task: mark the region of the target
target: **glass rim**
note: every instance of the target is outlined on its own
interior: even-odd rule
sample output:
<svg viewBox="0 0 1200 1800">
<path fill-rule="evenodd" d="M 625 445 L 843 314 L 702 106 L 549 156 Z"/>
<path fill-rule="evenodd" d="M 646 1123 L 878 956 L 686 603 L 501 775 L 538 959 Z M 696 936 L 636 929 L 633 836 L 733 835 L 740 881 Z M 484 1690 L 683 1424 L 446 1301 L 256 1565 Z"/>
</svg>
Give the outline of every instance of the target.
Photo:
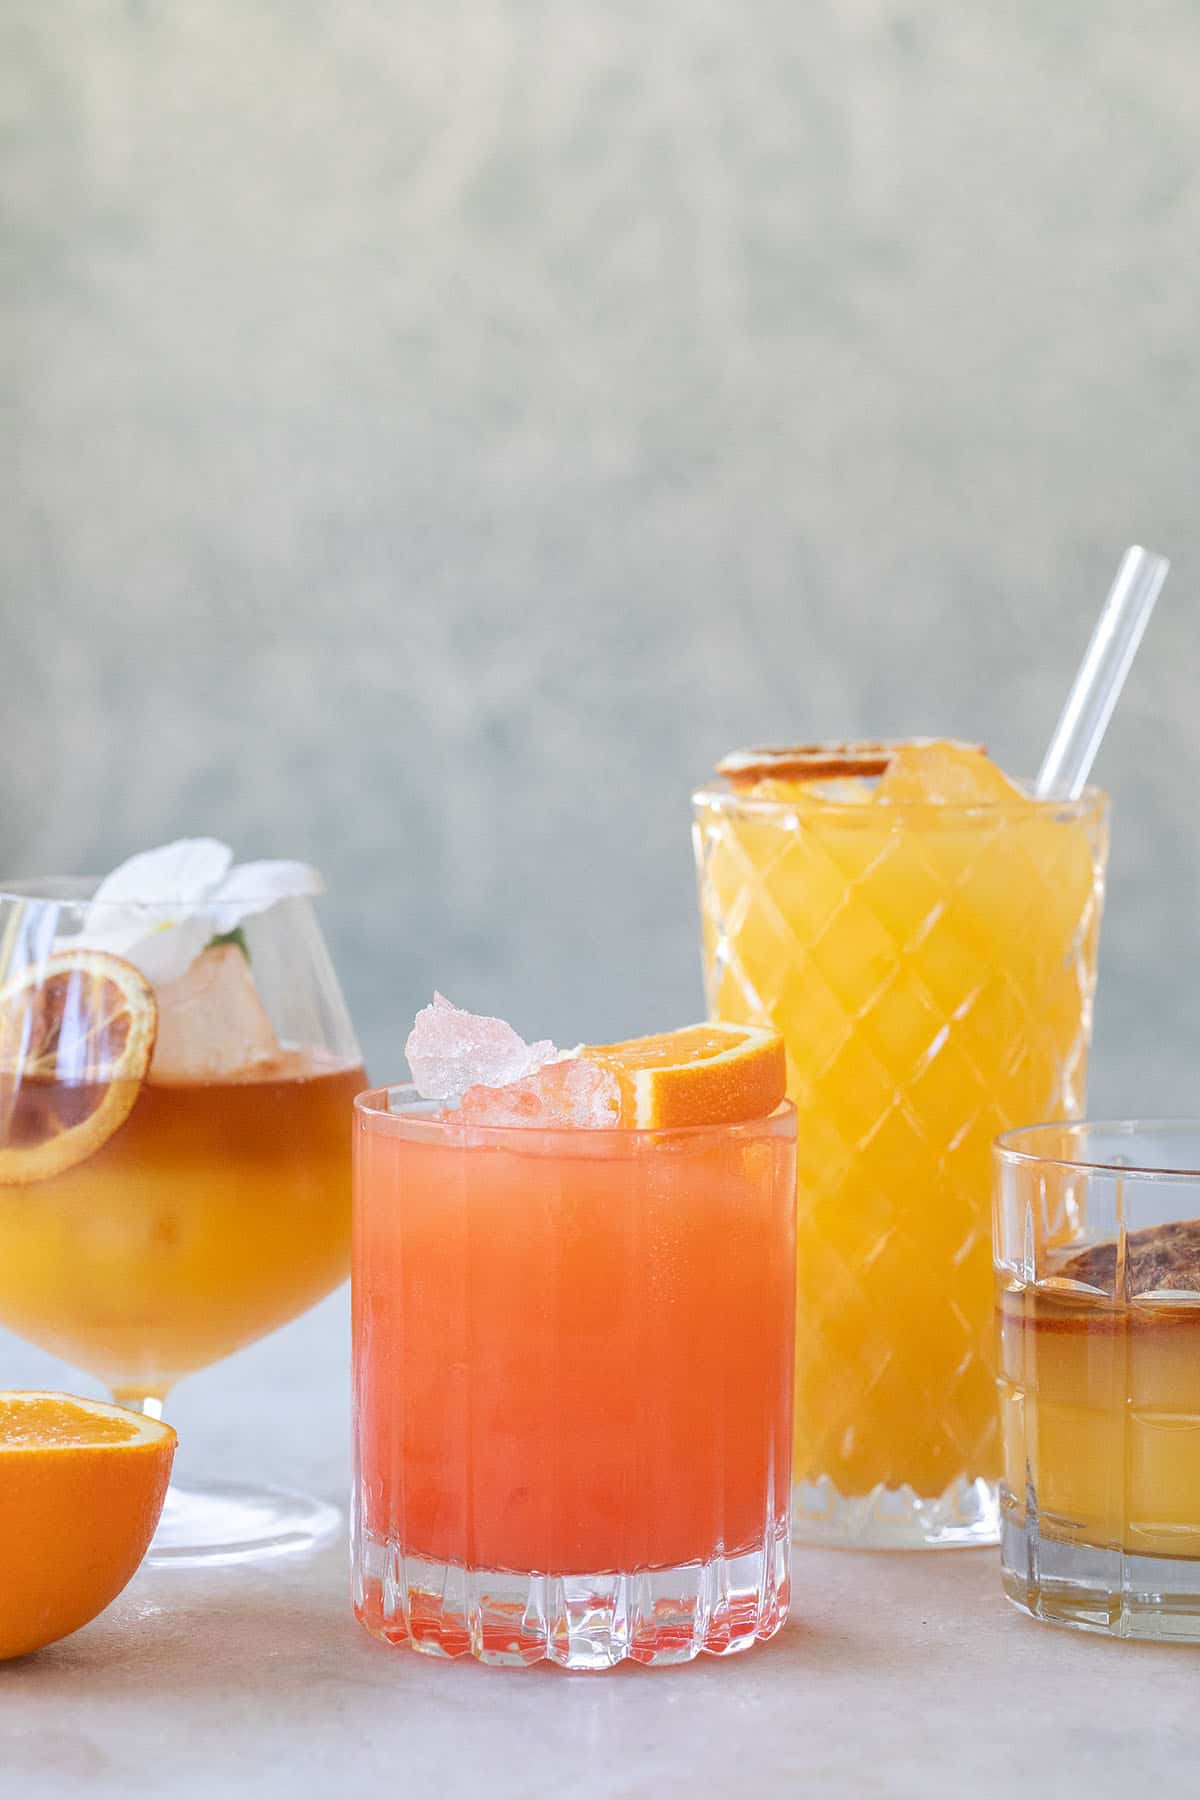
<svg viewBox="0 0 1200 1800">
<path fill-rule="evenodd" d="M 1094 1119 L 1045 1121 L 1009 1129 L 994 1140 L 993 1153 L 997 1160 L 1014 1167 L 1052 1168 L 1079 1173 L 1107 1174 L 1143 1181 L 1162 1183 L 1181 1182 L 1193 1184 L 1200 1179 L 1200 1165 L 1116 1162 L 1099 1158 L 1054 1156 L 1021 1145 L 1021 1140 L 1032 1140 L 1045 1133 L 1078 1135 L 1089 1132 L 1110 1133 L 1114 1138 L 1131 1137 L 1143 1133 L 1160 1134 L 1166 1137 L 1187 1132 L 1200 1145 L 1200 1117 L 1141 1119 Z"/>
<path fill-rule="evenodd" d="M 819 802 L 812 812 L 813 817 L 866 820 L 878 823 L 890 823 L 914 816 L 929 820 L 940 819 L 950 822 L 1028 817 L 1031 805 L 1041 816 L 1048 812 L 1066 820 L 1108 816 L 1112 800 L 1106 789 L 1089 783 L 1077 799 L 1039 798 L 1030 793 L 1019 799 L 979 802 L 904 801 L 876 806 L 868 802 L 854 802 L 814 796 Z M 692 792 L 692 808 L 762 815 L 766 818 L 798 814 L 798 800 L 755 795 L 749 791 L 715 786 L 701 786 Z M 815 789 L 823 784 L 819 780 L 803 784 Z M 1020 784 L 1028 788 L 1032 784 L 1025 780 Z"/>
<path fill-rule="evenodd" d="M 46 876 L 0 879 L 0 904 L 21 904 L 63 908 L 94 909 L 101 912 L 142 909 L 159 913 L 202 914 L 227 905 L 257 905 L 268 897 L 260 890 L 240 889 L 213 897 L 186 899 L 171 896 L 127 898 L 97 901 L 92 897 L 95 890 L 106 877 L 93 875 L 78 876 Z M 291 899 L 311 900 L 316 894 L 272 895 L 271 905 Z M 318 894 L 326 891 L 323 877 L 314 869 Z"/>
<path fill-rule="evenodd" d="M 490 1145 L 497 1148 L 535 1144 L 579 1151 L 607 1153 L 619 1147 L 645 1147 L 660 1143 L 700 1142 L 706 1138 L 775 1135 L 786 1125 L 789 1139 L 796 1137 L 796 1106 L 786 1097 L 770 1114 L 751 1119 L 653 1128 L 462 1124 L 458 1119 L 441 1117 L 434 1111 L 442 1102 L 421 1099 L 413 1083 L 386 1084 L 362 1090 L 353 1100 L 354 1113 L 365 1127 L 414 1142 L 434 1143 L 451 1150 Z M 413 1097 L 399 1113 L 386 1104 L 386 1097 L 399 1094 Z"/>
</svg>

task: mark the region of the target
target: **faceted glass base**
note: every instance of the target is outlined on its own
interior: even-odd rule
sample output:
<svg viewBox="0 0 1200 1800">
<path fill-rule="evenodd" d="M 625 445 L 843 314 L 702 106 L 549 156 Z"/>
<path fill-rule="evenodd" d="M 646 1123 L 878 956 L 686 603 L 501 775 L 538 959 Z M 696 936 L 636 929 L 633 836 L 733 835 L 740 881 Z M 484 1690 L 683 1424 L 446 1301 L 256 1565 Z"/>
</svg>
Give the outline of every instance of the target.
<svg viewBox="0 0 1200 1800">
<path fill-rule="evenodd" d="M 1061 1543 L 1006 1517 L 1002 1541 L 1003 1587 L 1013 1604 L 1039 1620 L 1120 1637 L 1182 1642 L 1200 1642 L 1200 1561 L 1128 1554 L 1114 1548 Z"/>
<path fill-rule="evenodd" d="M 880 1485 L 866 1495 L 842 1496 L 827 1476 L 815 1482 L 799 1481 L 793 1488 L 792 1528 L 795 1543 L 874 1550 L 939 1548 L 990 1547 L 1000 1542 L 998 1498 L 995 1485 L 983 1480 L 958 1479 L 938 1498 L 923 1498 L 908 1487 L 890 1489 Z"/>
<path fill-rule="evenodd" d="M 336 1506 L 287 1490 L 213 1481 L 194 1486 L 172 1483 L 147 1559 L 150 1566 L 182 1567 L 231 1563 L 309 1550 L 334 1535 L 343 1519 Z"/>
<path fill-rule="evenodd" d="M 366 1628 L 384 1641 L 443 1658 L 470 1655 L 489 1665 L 524 1666 L 546 1660 L 572 1670 L 605 1670 L 627 1659 L 650 1665 L 684 1664 L 703 1652 L 723 1656 L 741 1652 L 775 1635 L 787 1617 L 789 1601 L 789 1548 L 786 1521 L 778 1520 L 767 1543 L 742 1554 L 677 1567 L 632 1573 L 556 1576 L 476 1570 L 405 1556 L 397 1546 L 362 1536 L 355 1558 L 355 1611 Z"/>
</svg>

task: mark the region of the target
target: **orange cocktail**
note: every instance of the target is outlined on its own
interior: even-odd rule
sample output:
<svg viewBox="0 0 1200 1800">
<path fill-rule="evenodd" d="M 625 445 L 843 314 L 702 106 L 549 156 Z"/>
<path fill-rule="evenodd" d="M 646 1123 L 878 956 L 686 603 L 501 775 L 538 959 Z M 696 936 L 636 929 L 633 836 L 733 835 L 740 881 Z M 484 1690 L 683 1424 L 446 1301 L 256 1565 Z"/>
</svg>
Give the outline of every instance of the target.
<svg viewBox="0 0 1200 1800">
<path fill-rule="evenodd" d="M 1013 1122 L 1076 1114 L 1083 1102 L 1106 843 L 1106 800 L 1092 789 L 1075 803 L 1033 802 L 975 748 L 922 743 L 740 754 L 722 766 L 729 785 L 696 796 L 696 831 L 708 996 L 714 1018 L 774 1024 L 787 1041 L 789 1093 L 798 1108 L 796 1532 L 808 1538 L 886 1546 L 996 1541 L 1000 1445 L 994 1386 L 990 1233 L 990 1143 Z"/>
<path fill-rule="evenodd" d="M 107 1382 L 121 1401 L 158 1416 L 174 1383 L 292 1319 L 343 1280 L 350 1264 L 350 1103 L 364 1081 L 361 1057 L 312 908 L 320 877 L 305 864 L 279 861 L 236 865 L 230 847 L 207 838 L 181 840 L 131 857 L 101 881 L 69 878 L 11 885 L 0 893 L 0 1322 Z M 186 1482 L 173 1482 L 151 1556 L 189 1563 L 291 1551 L 336 1529 L 336 1508 L 283 1490 Z"/>
<path fill-rule="evenodd" d="M 161 1399 L 177 1381 L 293 1318 L 344 1279 L 350 1258 L 348 1123 L 350 1103 L 363 1084 L 362 1068 L 332 1067 L 310 1052 L 282 1052 L 240 1079 L 142 1082 L 122 1127 L 86 1159 L 48 1179 L 0 1186 L 0 1322 L 106 1382 L 118 1397 L 136 1406 L 149 1396 Z M 88 1088 L 58 1083 L 23 1088 L 7 1123 L 10 1139 L 20 1138 L 24 1112 L 87 1113 L 96 1102 Z"/>
<path fill-rule="evenodd" d="M 1004 1590 L 1015 1605 L 1043 1620 L 1124 1636 L 1200 1643 L 1200 1121 L 1124 1120 L 1035 1125 L 1006 1133 L 995 1146 L 994 1231 L 1000 1404 L 1004 1454 L 1001 1561 Z"/>
<path fill-rule="evenodd" d="M 355 1137 L 354 1329 L 357 1457 L 357 1609 L 366 1626 L 393 1643 L 499 1661 L 555 1660 L 583 1668 L 620 1660 L 668 1661 L 744 1647 L 776 1630 L 786 1611 L 793 1340 L 794 1124 L 786 1104 L 765 1118 L 656 1131 L 468 1125 L 400 1088 L 360 1096 Z"/>
</svg>

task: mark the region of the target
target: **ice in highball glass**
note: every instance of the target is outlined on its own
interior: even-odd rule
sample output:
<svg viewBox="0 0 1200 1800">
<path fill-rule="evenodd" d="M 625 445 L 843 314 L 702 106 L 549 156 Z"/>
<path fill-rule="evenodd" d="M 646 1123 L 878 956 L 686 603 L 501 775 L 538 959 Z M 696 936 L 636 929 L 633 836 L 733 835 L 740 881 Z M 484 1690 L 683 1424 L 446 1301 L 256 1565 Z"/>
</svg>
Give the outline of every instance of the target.
<svg viewBox="0 0 1200 1800">
<path fill-rule="evenodd" d="M 990 1230 L 990 1146 L 998 1131 L 1029 1119 L 1078 1116 L 1083 1104 L 1107 839 L 1107 799 L 1091 789 L 1077 802 L 1034 801 L 974 747 L 924 742 L 741 752 L 722 764 L 722 781 L 695 796 L 695 829 L 707 994 L 713 1018 L 775 1025 L 787 1041 L 788 1091 L 798 1110 L 797 1337 L 794 1526 L 801 1539 L 882 1547 L 996 1542 L 1001 1455 L 994 1388 Z"/>
<path fill-rule="evenodd" d="M 728 1655 L 776 1633 L 787 1614 L 794 1283 L 794 1114 L 783 1098 L 782 1047 L 765 1033 L 718 1037 L 702 1029 L 681 1047 L 682 1032 L 549 1062 L 522 1077 L 469 1086 L 461 1101 L 423 1100 L 414 1087 L 373 1090 L 356 1102 L 354 1243 L 355 1601 L 360 1620 L 379 1638 L 432 1654 L 519 1665 L 546 1659 L 570 1668 L 687 1661 L 702 1651 Z M 736 1065 L 748 1047 L 761 1065 L 759 1085 Z M 641 1116 L 695 1121 L 636 1126 Z"/>
<path fill-rule="evenodd" d="M 320 882 L 302 864 L 262 863 L 233 868 L 229 849 L 211 840 L 188 840 L 134 858 L 104 882 L 67 880 L 9 885 L 0 895 L 0 1322 L 106 1383 L 122 1403 L 159 1415 L 174 1383 L 290 1320 L 346 1278 L 350 1248 L 350 1103 L 363 1082 L 361 1058 L 311 904 Z M 298 1548 L 336 1526 L 336 1508 L 297 1495 L 222 1481 L 191 1485 L 173 1485 L 151 1556 L 189 1563 Z"/>
</svg>

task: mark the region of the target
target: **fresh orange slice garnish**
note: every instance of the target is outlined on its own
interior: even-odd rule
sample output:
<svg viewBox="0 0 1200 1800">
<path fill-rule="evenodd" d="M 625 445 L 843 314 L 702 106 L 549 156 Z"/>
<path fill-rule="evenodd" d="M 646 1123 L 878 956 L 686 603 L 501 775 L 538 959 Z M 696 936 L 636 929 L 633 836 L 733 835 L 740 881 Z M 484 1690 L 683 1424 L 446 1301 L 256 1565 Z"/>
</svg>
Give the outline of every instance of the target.
<svg viewBox="0 0 1200 1800">
<path fill-rule="evenodd" d="M 579 1055 L 606 1067 L 616 1076 L 621 1094 L 619 1124 L 629 1127 L 651 1129 L 743 1121 L 768 1116 L 786 1096 L 786 1069 L 783 1039 L 778 1033 L 754 1027 L 714 1022 L 608 1045 L 583 1047 Z"/>
<path fill-rule="evenodd" d="M 42 965 L 34 964 L 0 992 L 0 1185 L 44 1180 L 84 1160 L 110 1138 L 131 1112 L 152 1057 L 157 1027 L 157 1007 L 152 986 L 132 964 L 107 953 L 81 949 L 56 953 Z"/>
<path fill-rule="evenodd" d="M 66 1636 L 91 1620 L 120 1593 L 140 1564 L 155 1530 L 165 1497 L 177 1438 L 170 1426 L 114 1405 L 53 1392 L 0 1392 L 0 1660 L 18 1657 Z"/>
</svg>

